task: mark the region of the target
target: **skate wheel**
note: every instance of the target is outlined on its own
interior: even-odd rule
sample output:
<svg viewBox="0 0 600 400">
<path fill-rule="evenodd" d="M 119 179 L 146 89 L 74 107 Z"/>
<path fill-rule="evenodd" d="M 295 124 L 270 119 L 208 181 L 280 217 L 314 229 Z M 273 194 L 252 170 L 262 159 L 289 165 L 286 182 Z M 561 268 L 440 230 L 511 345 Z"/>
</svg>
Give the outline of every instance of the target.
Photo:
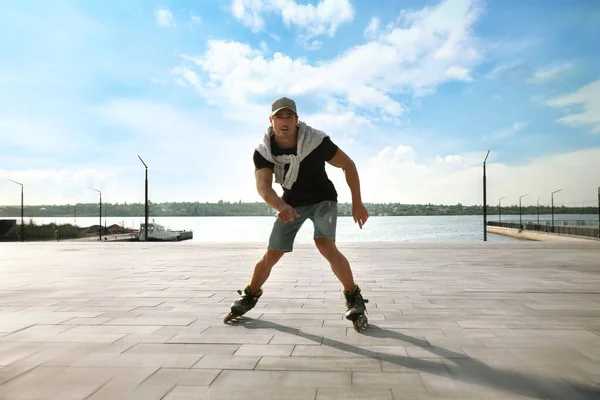
<svg viewBox="0 0 600 400">
<path fill-rule="evenodd" d="M 227 323 L 237 318 L 238 318 L 238 316 L 230 312 L 224 319 L 223 322 L 226 323 Z"/>
<path fill-rule="evenodd" d="M 368 321 L 367 317 L 363 314 L 359 316 L 353 321 L 353 324 L 354 328 L 357 332 L 361 332 L 365 330 L 368 326 Z"/>
</svg>

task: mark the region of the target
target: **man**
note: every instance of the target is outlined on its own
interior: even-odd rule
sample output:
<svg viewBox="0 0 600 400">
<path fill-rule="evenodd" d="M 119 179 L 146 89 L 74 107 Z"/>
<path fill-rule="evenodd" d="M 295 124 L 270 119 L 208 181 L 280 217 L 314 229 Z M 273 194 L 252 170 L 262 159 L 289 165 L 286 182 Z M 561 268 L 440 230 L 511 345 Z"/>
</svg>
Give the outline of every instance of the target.
<svg viewBox="0 0 600 400">
<path fill-rule="evenodd" d="M 331 140 L 326 134 L 299 121 L 295 101 L 284 97 L 273 102 L 269 119 L 270 125 L 261 143 L 254 152 L 255 175 L 257 191 L 267 204 L 277 210 L 276 217 L 265 253 L 255 266 L 250 283 L 243 291 L 239 290 L 241 298 L 232 304 L 231 313 L 225 318 L 225 322 L 252 309 L 262 294 L 262 286 L 268 278 L 272 268 L 286 252 L 291 252 L 296 234 L 306 220 L 310 218 L 314 226 L 314 242 L 319 251 L 328 261 L 334 273 L 343 286 L 347 309 L 346 318 L 353 321 L 356 329 L 361 330 L 367 326 L 364 303 L 369 301 L 362 298 L 359 287 L 354 281 L 352 271 L 346 258 L 336 247 L 337 193 L 333 184 L 328 178 L 325 169 L 325 162 L 343 170 L 352 195 L 352 212 L 354 220 L 361 228 L 368 218 L 368 213 L 361 200 L 359 177 L 354 162 L 340 149 Z M 282 184 L 284 194 L 280 199 L 272 187 L 273 175 L 276 183 Z"/>
</svg>

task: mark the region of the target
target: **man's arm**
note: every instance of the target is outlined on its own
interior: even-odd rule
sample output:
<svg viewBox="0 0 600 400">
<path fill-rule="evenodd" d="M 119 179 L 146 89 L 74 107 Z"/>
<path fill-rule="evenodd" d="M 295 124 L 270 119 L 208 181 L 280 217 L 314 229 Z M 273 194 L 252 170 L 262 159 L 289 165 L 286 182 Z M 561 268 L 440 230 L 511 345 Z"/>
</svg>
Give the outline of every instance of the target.
<svg viewBox="0 0 600 400">
<path fill-rule="evenodd" d="M 357 169 L 355 164 L 351 158 L 345 153 L 340 149 L 338 149 L 335 155 L 328 163 L 336 167 L 340 168 L 344 171 L 347 183 L 350 189 L 352 198 L 352 202 L 358 204 L 362 203 L 361 193 L 360 188 L 360 182 Z"/>
<path fill-rule="evenodd" d="M 343 169 L 346 179 L 346 181 L 351 191 L 352 203 L 352 212 L 354 221 L 358 224 L 361 229 L 368 219 L 368 212 L 362 202 L 360 186 L 360 182 L 357 169 L 355 164 L 351 158 L 338 148 L 337 152 L 332 159 L 327 162 L 336 167 Z"/>
<path fill-rule="evenodd" d="M 256 184 L 257 190 L 259 194 L 269 206 L 278 210 L 286 204 L 276 193 L 272 186 L 273 178 L 273 171 L 269 168 L 262 168 L 255 171 Z"/>
</svg>

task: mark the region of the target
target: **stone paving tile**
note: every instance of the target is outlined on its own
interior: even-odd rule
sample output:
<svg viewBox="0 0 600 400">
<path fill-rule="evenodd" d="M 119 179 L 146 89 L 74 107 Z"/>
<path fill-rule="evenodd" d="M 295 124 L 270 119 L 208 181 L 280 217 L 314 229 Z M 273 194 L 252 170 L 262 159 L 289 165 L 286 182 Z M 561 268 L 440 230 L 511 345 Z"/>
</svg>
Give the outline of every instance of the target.
<svg viewBox="0 0 600 400">
<path fill-rule="evenodd" d="M 182 368 L 191 368 L 203 356 L 199 354 L 138 354 L 127 353 L 123 354 L 93 354 L 79 360 L 71 365 L 78 367 L 124 367 L 128 368 L 143 367 L 159 367 Z"/>
<path fill-rule="evenodd" d="M 318 388 L 315 400 L 394 400 L 391 389 L 361 388 Z M 401 399 L 406 397 L 397 397 Z"/>
<path fill-rule="evenodd" d="M 278 345 L 274 344 L 262 345 L 244 344 L 237 349 L 234 354 L 237 356 L 239 355 L 250 356 L 290 356 L 294 348 L 294 345 Z"/>
<path fill-rule="evenodd" d="M 38 367 L 0 386 L 0 398 L 5 399 L 25 399 L 29 398 L 44 399 L 62 398 L 67 399 L 82 399 L 87 397 L 96 391 L 109 381 L 116 371 L 109 369 L 61 367 Z"/>
<path fill-rule="evenodd" d="M 128 369 L 119 368 L 116 374 L 112 375 L 111 379 L 88 397 L 84 400 L 129 400 L 138 399 L 159 400 L 171 389 L 172 385 L 168 384 L 162 385 L 156 384 L 152 386 L 144 384 L 161 371 L 154 368 L 126 368 Z"/>
<path fill-rule="evenodd" d="M 101 325 L 106 323 L 113 319 L 113 318 L 106 317 L 104 316 L 100 316 L 102 317 L 88 318 L 72 318 L 67 320 L 62 323 L 64 324 L 81 326 L 79 325 Z"/>
<path fill-rule="evenodd" d="M 447 399 L 518 398 L 585 399 L 600 397 L 600 267 L 600 245 L 584 242 L 551 244 L 534 242 L 425 244 L 397 243 L 339 244 L 351 263 L 368 304 L 370 329 L 359 335 L 343 317 L 344 301 L 339 284 L 314 246 L 298 246 L 273 270 L 260 303 L 239 322 L 226 326 L 222 321 L 264 249 L 260 245 L 240 244 L 206 245 L 188 242 L 174 244 L 90 243 L 61 242 L 57 243 L 27 243 L 28 252 L 20 252 L 20 244 L 0 244 L 0 399 L 221 399 L 244 398 L 250 393 L 262 399 Z"/>
<path fill-rule="evenodd" d="M 377 359 L 368 359 L 356 357 L 312 357 L 308 356 L 304 357 L 298 356 L 290 357 L 262 356 L 256 366 L 256 370 L 271 370 L 320 371 L 382 371 L 381 361 Z"/>
<path fill-rule="evenodd" d="M 324 323 L 324 320 L 318 319 L 312 319 L 298 318 L 296 319 L 278 319 L 277 321 L 278 327 L 283 327 L 286 332 L 293 333 L 290 331 L 297 331 L 304 327 L 323 327 Z M 267 318 L 255 319 L 247 317 L 245 319 L 237 323 L 241 326 L 247 327 L 249 329 L 261 329 L 264 331 L 272 331 L 273 328 L 263 324 L 271 324 L 275 321 Z M 346 327 L 349 325 L 340 319 L 338 322 L 342 324 L 340 326 Z"/>
<path fill-rule="evenodd" d="M 125 351 L 126 353 L 143 354 L 196 354 L 203 355 L 208 354 L 229 355 L 233 355 L 237 350 L 246 345 L 212 344 L 178 344 L 172 343 L 150 344 L 141 343 L 133 346 Z"/>
<path fill-rule="evenodd" d="M 80 326 L 75 326 L 68 329 L 67 333 L 81 333 L 85 334 L 104 333 L 111 333 L 142 334 L 151 334 L 157 332 L 163 328 L 163 326 L 129 326 L 107 325 L 98 326 L 92 325 L 82 325 Z"/>
<path fill-rule="evenodd" d="M 406 348 L 402 346 L 359 346 L 361 347 L 339 345 L 337 346 L 320 346 L 296 345 L 292 353 L 292 356 L 306 357 L 350 357 L 361 356 L 375 358 L 380 358 L 392 356 L 407 356 Z"/>
<path fill-rule="evenodd" d="M 270 334 L 247 334 L 242 334 L 180 334 L 176 335 L 167 341 L 170 343 L 194 343 L 201 344 L 199 343 L 214 344 L 218 343 L 225 344 L 237 344 L 241 345 L 246 343 L 259 344 L 266 344 L 270 342 L 274 335 Z"/>
<path fill-rule="evenodd" d="M 268 387 L 307 388 L 330 387 L 349 387 L 351 383 L 352 372 L 314 371 L 268 371 L 254 370 L 250 371 L 228 370 L 224 370 L 211 385 L 219 387 L 250 387 L 252 391 L 255 387 Z"/>
<path fill-rule="evenodd" d="M 249 394 L 248 388 L 226 387 L 210 387 L 177 385 L 162 399 L 167 400 L 222 400 L 241 399 L 248 398 L 251 394 L 251 398 L 263 400 L 314 400 L 316 395 L 316 389 L 311 389 L 297 388 L 291 389 L 283 387 L 279 388 L 273 388 L 253 387 Z"/>
<path fill-rule="evenodd" d="M 133 318 L 115 318 L 105 324 L 108 325 L 140 325 L 144 326 L 151 325 L 159 325 L 163 326 L 168 325 L 179 325 L 186 326 L 195 321 L 198 317 L 175 317 L 143 316 Z"/>
<path fill-rule="evenodd" d="M 447 368 L 443 358 L 439 357 L 425 357 L 419 358 L 413 357 L 391 356 L 387 356 L 381 357 L 382 369 L 385 372 L 427 372 L 442 373 L 447 372 Z"/>
<path fill-rule="evenodd" d="M 10 352 L 0 353 L 0 366 L 4 366 L 12 364 L 14 362 L 32 355 L 33 354 L 37 352 L 37 350 L 33 350 L 35 351 L 16 351 Z"/>
<path fill-rule="evenodd" d="M 449 338 L 461 339 L 468 338 L 480 339 L 483 338 L 494 338 L 498 337 L 497 330 L 483 329 L 474 329 L 452 328 L 441 328 L 442 332 Z"/>
<path fill-rule="evenodd" d="M 421 392 L 425 389 L 424 388 L 420 373 L 414 372 L 401 373 L 397 372 L 352 372 L 352 387 L 364 389 L 365 390 L 370 388 L 379 389 L 387 389 L 398 388 L 408 395 Z"/>
<path fill-rule="evenodd" d="M 299 345 L 321 345 L 324 336 L 312 335 L 309 337 L 301 335 L 296 334 L 282 333 L 274 334 L 269 344 L 282 345 L 288 344 Z"/>
<path fill-rule="evenodd" d="M 247 369 L 249 370 L 254 369 L 261 357 L 260 356 L 226 355 L 205 355 L 197 362 L 191 368 L 218 369 L 230 369 L 243 370 Z"/>
<path fill-rule="evenodd" d="M 111 343 L 126 336 L 126 334 L 78 334 L 62 333 L 54 335 L 46 334 L 30 334 L 17 332 L 17 333 L 3 337 L 0 341 L 40 343 L 47 343 L 51 342 L 62 343 Z"/>
<path fill-rule="evenodd" d="M 179 385 L 202 386 L 209 386 L 223 370 L 219 369 L 186 369 L 162 368 L 142 383 L 145 385 Z"/>
<path fill-rule="evenodd" d="M 347 336 L 348 329 L 353 329 L 346 326 L 334 327 L 323 327 L 301 326 L 298 333 L 300 335 L 304 334 L 317 336 L 328 337 L 333 337 L 338 338 Z"/>
<path fill-rule="evenodd" d="M 201 324 L 194 323 L 187 326 L 166 326 L 162 327 L 154 333 L 161 334 L 170 334 L 172 337 L 178 334 L 198 334 L 205 333 L 208 328 L 211 326 L 205 323 Z"/>
</svg>

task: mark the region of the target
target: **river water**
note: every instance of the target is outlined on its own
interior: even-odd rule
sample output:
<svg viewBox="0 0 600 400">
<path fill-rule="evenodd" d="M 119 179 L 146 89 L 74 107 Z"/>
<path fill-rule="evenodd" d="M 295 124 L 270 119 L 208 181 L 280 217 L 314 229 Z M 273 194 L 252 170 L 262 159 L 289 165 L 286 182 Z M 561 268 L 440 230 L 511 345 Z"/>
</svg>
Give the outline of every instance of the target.
<svg viewBox="0 0 600 400">
<path fill-rule="evenodd" d="M 371 216 L 361 230 L 351 217 L 338 217 L 337 241 L 342 242 L 416 242 L 483 241 L 483 216 Z M 234 242 L 262 242 L 266 243 L 275 217 L 258 216 L 256 217 L 158 217 L 150 219 L 171 229 L 178 230 L 193 230 L 193 242 L 213 243 Z M 98 224 L 99 217 L 57 218 L 34 218 L 35 224 L 43 224 L 53 222 L 60 224 L 69 223 L 85 227 Z M 137 230 L 144 217 L 108 217 L 102 219 L 102 224 L 108 226 L 116 224 Z M 297 234 L 296 243 L 312 243 L 313 225 L 308 219 Z M 576 220 L 598 221 L 598 215 L 555 215 L 555 221 Z M 494 234 L 488 234 L 488 241 L 508 241 L 516 239 Z M 502 221 L 519 221 L 519 215 L 502 215 Z M 537 221 L 537 215 L 522 215 L 523 221 Z M 549 221 L 552 215 L 540 215 L 540 221 Z M 488 221 L 498 221 L 498 215 L 488 216 Z M 26 218 L 26 224 L 30 219 Z"/>
</svg>

